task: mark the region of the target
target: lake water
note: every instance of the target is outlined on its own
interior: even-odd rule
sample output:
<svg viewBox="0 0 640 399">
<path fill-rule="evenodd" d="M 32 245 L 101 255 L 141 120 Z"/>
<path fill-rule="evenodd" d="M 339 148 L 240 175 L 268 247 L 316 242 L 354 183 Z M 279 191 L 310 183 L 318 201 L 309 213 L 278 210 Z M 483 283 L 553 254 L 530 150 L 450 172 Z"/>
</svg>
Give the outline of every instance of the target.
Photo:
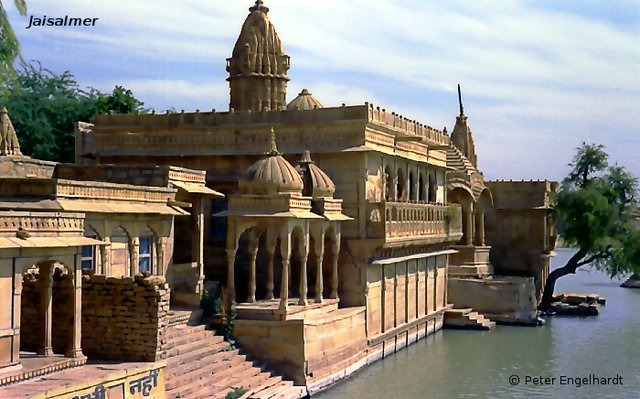
<svg viewBox="0 0 640 399">
<path fill-rule="evenodd" d="M 598 317 L 550 317 L 543 327 L 525 327 L 497 326 L 493 331 L 476 331 L 442 330 L 385 359 L 372 364 L 336 386 L 316 396 L 319 399 L 345 398 L 351 399 L 396 398 L 630 398 L 640 398 L 640 289 L 620 289 L 621 280 L 611 280 L 605 275 L 590 269 L 559 279 L 555 290 L 600 294 L 608 300 Z M 568 377 L 590 377 L 618 377 L 622 385 L 576 385 L 560 379 Z M 572 250 L 559 249 L 551 267 L 561 266 L 570 257 Z M 527 377 L 556 378 L 547 385 L 535 385 L 532 380 L 525 381 Z M 509 382 L 517 376 L 521 382 L 515 386 Z"/>
</svg>

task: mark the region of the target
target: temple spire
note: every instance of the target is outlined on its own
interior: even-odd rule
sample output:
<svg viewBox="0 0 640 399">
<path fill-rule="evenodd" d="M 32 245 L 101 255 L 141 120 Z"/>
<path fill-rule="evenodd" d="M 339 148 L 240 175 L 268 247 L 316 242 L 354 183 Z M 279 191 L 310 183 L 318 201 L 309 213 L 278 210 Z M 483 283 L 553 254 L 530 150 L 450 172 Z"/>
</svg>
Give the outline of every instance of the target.
<svg viewBox="0 0 640 399">
<path fill-rule="evenodd" d="M 275 131 L 273 127 L 271 127 L 270 132 L 270 146 L 267 155 L 274 156 L 280 155 L 280 154 L 277 148 Z"/>
<path fill-rule="evenodd" d="M 463 116 L 464 114 L 464 109 L 462 101 L 461 91 L 461 87 L 459 83 L 458 86 L 458 96 L 459 102 L 460 116 Z"/>
<path fill-rule="evenodd" d="M 289 79 L 287 73 L 290 67 L 290 59 L 285 50 L 273 24 L 268 17 L 269 8 L 265 6 L 262 0 L 257 0 L 247 16 L 233 50 L 231 57 L 227 59 L 227 69 L 230 88 L 230 107 L 237 111 L 248 111 L 257 112 L 281 110 L 286 108 L 286 90 Z"/>
<path fill-rule="evenodd" d="M 9 117 L 7 109 L 3 106 L 0 110 L 0 156 L 15 155 L 22 155 L 18 139 L 14 128 Z"/>
</svg>

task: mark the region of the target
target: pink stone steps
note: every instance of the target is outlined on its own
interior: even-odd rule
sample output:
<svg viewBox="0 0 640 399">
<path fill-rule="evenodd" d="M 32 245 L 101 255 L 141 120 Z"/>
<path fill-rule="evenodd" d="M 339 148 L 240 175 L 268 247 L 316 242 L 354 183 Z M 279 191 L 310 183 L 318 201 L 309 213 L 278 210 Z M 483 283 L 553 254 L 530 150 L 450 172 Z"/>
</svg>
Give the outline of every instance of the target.
<svg viewBox="0 0 640 399">
<path fill-rule="evenodd" d="M 166 399 L 174 399 L 178 397 L 185 399 L 223 399 L 228 392 L 240 387 L 247 390 L 246 398 L 265 398 L 299 399 L 306 396 L 305 387 L 295 387 L 291 381 L 286 381 L 256 365 L 236 349 L 230 350 L 230 344 L 201 325 L 197 326 L 189 326 L 175 322 L 167 328 L 167 366 L 165 382 L 166 388 Z"/>
<path fill-rule="evenodd" d="M 453 309 L 445 311 L 444 324 L 444 328 L 455 329 L 466 329 L 485 330 L 489 330 L 495 327 L 496 323 L 487 318 L 470 308 L 465 308 L 463 309 Z"/>
</svg>

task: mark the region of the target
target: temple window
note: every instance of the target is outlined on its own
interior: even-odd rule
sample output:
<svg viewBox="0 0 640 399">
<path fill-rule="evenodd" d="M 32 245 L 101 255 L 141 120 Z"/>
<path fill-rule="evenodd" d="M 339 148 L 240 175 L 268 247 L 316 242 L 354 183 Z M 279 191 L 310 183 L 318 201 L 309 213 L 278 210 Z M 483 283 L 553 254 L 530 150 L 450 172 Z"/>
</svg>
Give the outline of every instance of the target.
<svg viewBox="0 0 640 399">
<path fill-rule="evenodd" d="M 142 273 L 147 272 L 151 273 L 152 269 L 152 237 L 140 237 L 139 242 L 139 272 Z"/>
<path fill-rule="evenodd" d="M 95 256 L 94 246 L 88 245 L 86 246 L 82 246 L 81 255 L 81 265 L 83 270 L 94 270 L 94 254 Z"/>
</svg>

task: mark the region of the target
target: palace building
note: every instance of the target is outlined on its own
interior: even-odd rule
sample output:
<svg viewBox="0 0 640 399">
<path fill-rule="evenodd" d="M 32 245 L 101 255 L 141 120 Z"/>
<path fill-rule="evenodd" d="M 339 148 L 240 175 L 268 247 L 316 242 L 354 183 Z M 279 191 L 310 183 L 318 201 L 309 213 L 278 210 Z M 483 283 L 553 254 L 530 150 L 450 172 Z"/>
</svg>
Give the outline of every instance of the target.
<svg viewBox="0 0 640 399">
<path fill-rule="evenodd" d="M 143 363 L 135 379 L 106 381 L 102 389 L 124 386 L 126 398 L 134 398 L 143 378 L 153 378 L 164 391 L 157 398 L 207 398 L 243 385 L 258 397 L 279 394 L 290 398 L 313 394 L 362 367 L 435 332 L 445 325 L 490 329 L 495 323 L 466 309 L 471 307 L 497 321 L 536 324 L 536 308 L 555 244 L 555 226 L 548 210 L 555 182 L 486 182 L 478 167 L 474 140 L 462 104 L 451 135 L 372 104 L 325 106 L 306 89 L 287 103 L 288 70 L 293 65 L 262 1 L 251 7 L 226 64 L 231 97 L 228 111 L 97 115 L 93 124 L 77 124 L 75 166 L 38 161 L 20 155 L 16 137 L 4 110 L 0 189 L 0 292 L 12 305 L 0 321 L 0 388 L 3 368 L 20 368 L 20 354 L 65 354 L 71 359 L 117 359 Z M 223 301 L 234 306 L 233 336 L 242 350 L 281 377 L 276 383 L 260 369 L 245 364 L 237 352 L 225 352 L 221 337 L 194 325 L 192 310 L 206 290 L 223 292 Z M 126 298 L 138 292 L 145 298 L 140 325 L 129 327 L 123 315 L 140 303 Z M 55 340 L 55 317 L 67 311 L 74 325 Z M 82 336 L 95 337 L 96 327 L 110 325 L 115 339 L 98 344 Z M 135 335 L 150 333 L 149 343 L 141 344 Z M 130 349 L 131 356 L 116 348 L 116 342 Z M 86 393 L 101 386 L 84 386 Z"/>
</svg>

